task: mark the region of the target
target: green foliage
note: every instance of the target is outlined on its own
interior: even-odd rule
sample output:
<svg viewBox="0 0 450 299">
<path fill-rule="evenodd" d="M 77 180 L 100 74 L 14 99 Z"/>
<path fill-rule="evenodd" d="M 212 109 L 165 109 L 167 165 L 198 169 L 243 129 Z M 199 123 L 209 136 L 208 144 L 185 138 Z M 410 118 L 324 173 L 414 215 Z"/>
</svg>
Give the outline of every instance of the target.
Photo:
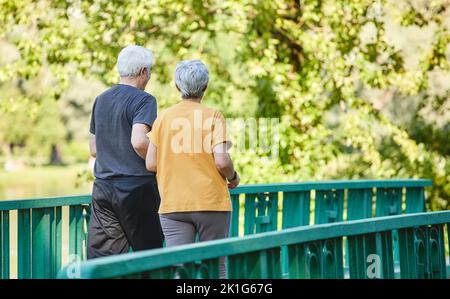
<svg viewBox="0 0 450 299">
<path fill-rule="evenodd" d="M 45 99 L 39 102 L 34 102 L 29 99 L 16 98 L 10 102 L 3 111 L 0 111 L 1 118 L 0 125 L 0 130 L 1 134 L 0 139 L 2 142 L 10 144 L 13 154 L 21 156 L 34 156 L 39 158 L 35 160 L 35 164 L 45 164 L 44 160 L 50 155 L 50 146 L 63 137 L 65 133 L 64 125 L 61 121 L 56 103 L 54 99 Z"/>
<path fill-rule="evenodd" d="M 70 164 L 81 163 L 85 163 L 89 160 L 90 156 L 88 149 L 88 144 L 87 140 L 84 142 L 76 141 L 72 141 L 65 143 L 62 149 L 62 155 L 64 158 L 64 162 Z"/>
<path fill-rule="evenodd" d="M 433 179 L 435 186 L 431 191 L 432 209 L 450 208 L 449 111 L 449 84 L 435 86 L 438 78 L 449 78 L 449 22 L 450 5 L 448 1 L 339 0 L 205 1 L 192 0 L 142 1 L 62 1 L 0 0 L 0 37 L 14 45 L 20 55 L 7 63 L 0 64 L 0 85 L 20 79 L 30 81 L 42 74 L 42 69 L 48 70 L 55 81 L 46 96 L 62 99 L 75 76 L 94 77 L 106 85 L 116 82 L 118 78 L 114 67 L 117 55 L 123 46 L 133 43 L 147 46 L 154 51 L 156 60 L 150 90 L 157 97 L 160 109 L 177 102 L 177 94 L 171 83 L 173 68 L 180 59 L 201 58 L 210 67 L 211 79 L 205 101 L 231 117 L 280 117 L 280 149 L 278 157 L 256 152 L 234 153 L 244 183 L 298 180 L 316 180 L 340 178 L 364 178 L 423 177 Z M 72 96 L 70 101 L 75 109 L 59 116 L 67 124 L 74 118 L 87 124 L 88 108 L 93 100 L 86 97 L 81 102 Z M 66 131 L 65 140 L 84 138 Z M 24 132 L 15 132 L 16 140 L 28 140 Z M 2 128 L 0 142 L 12 142 L 8 138 Z M 7 98 L 2 98 L 2 106 L 13 107 Z M 427 37 L 418 42 L 415 38 L 421 34 Z M 401 105 L 401 112 L 394 110 Z"/>
</svg>

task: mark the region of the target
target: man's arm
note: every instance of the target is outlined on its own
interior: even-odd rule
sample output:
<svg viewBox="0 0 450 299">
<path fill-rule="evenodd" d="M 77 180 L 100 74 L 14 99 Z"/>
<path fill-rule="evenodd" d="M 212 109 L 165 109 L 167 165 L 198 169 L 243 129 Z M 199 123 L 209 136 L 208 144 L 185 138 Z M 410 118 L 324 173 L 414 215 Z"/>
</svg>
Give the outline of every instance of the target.
<svg viewBox="0 0 450 299">
<path fill-rule="evenodd" d="M 216 145 L 213 149 L 213 154 L 216 167 L 219 172 L 223 177 L 227 179 L 229 188 L 234 189 L 239 184 L 240 180 L 239 175 L 235 172 L 232 160 L 228 152 L 228 148 L 232 145 L 227 142 L 223 142 Z"/>
<path fill-rule="evenodd" d="M 156 146 L 151 142 L 149 142 L 146 158 L 146 167 L 148 171 L 153 172 L 157 172 L 157 153 Z"/>
<path fill-rule="evenodd" d="M 135 151 L 142 159 L 146 158 L 147 151 L 149 143 L 148 137 L 145 135 L 150 131 L 150 127 L 145 124 L 137 123 L 133 125 L 132 130 L 131 139 L 131 143 Z"/>
<path fill-rule="evenodd" d="M 90 153 L 91 157 L 96 158 L 96 139 L 94 134 L 90 133 L 89 139 L 89 143 Z"/>
</svg>

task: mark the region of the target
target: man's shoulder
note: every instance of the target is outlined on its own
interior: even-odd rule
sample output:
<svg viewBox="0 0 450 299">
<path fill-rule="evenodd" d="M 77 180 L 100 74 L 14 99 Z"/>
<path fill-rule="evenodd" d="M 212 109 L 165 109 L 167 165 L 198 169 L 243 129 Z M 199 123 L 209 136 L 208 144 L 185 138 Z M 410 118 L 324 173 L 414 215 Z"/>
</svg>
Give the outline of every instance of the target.
<svg viewBox="0 0 450 299">
<path fill-rule="evenodd" d="M 116 96 L 116 95 L 120 95 L 121 99 L 125 95 L 132 99 L 141 100 L 145 99 L 156 100 L 154 96 L 144 90 L 139 89 L 132 86 L 127 85 L 123 84 L 115 84 L 101 93 L 97 98 L 108 98 Z"/>
<path fill-rule="evenodd" d="M 104 90 L 104 91 L 99 94 L 96 98 L 96 100 L 100 100 L 104 98 L 109 97 L 110 93 L 111 94 L 113 87 L 111 87 Z"/>
<path fill-rule="evenodd" d="M 149 93 L 144 90 L 143 90 L 136 88 L 132 88 L 132 90 L 130 92 L 136 95 L 137 98 L 142 99 L 146 99 L 155 100 L 155 97 Z"/>
<path fill-rule="evenodd" d="M 139 89 L 132 86 L 124 85 L 116 85 L 121 89 L 120 91 L 128 95 L 134 101 L 138 102 L 150 100 L 151 101 L 156 101 L 155 97 L 149 93 L 144 90 Z"/>
</svg>

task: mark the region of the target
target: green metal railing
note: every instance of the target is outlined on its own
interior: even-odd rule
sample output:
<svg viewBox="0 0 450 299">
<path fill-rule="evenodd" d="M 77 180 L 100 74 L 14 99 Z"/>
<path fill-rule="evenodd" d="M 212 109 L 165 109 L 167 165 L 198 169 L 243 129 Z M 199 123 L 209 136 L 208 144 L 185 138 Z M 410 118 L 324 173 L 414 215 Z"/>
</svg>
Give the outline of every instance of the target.
<svg viewBox="0 0 450 299">
<path fill-rule="evenodd" d="M 312 224 L 321 224 L 379 216 L 394 215 L 425 211 L 425 195 L 424 188 L 431 185 L 431 181 L 420 179 L 413 180 L 403 179 L 399 180 L 360 180 L 244 185 L 230 191 L 233 209 L 230 237 L 245 235 Z M 53 278 L 61 267 L 62 229 L 62 208 L 68 206 L 69 254 L 78 256 L 81 260 L 85 260 L 85 248 L 90 210 L 91 196 L 80 196 L 19 200 L 0 200 L 0 278 L 10 278 L 10 226 L 17 226 L 18 250 L 18 265 L 17 270 L 18 278 Z M 287 273 L 288 261 L 286 248 L 283 249 L 283 273 Z M 13 224 L 10 218 L 11 211 L 17 211 L 17 222 Z M 398 249 L 394 252 L 398 256 Z"/>
<path fill-rule="evenodd" d="M 305 225 L 329 223 L 343 221 L 346 211 L 346 220 L 351 220 L 374 217 L 398 215 L 404 213 L 411 213 L 426 212 L 424 187 L 433 185 L 431 180 L 417 179 L 418 180 L 403 179 L 401 180 L 358 180 L 290 183 L 268 184 L 244 185 L 230 192 L 233 205 L 232 225 L 230 233 L 231 236 L 239 236 L 239 219 L 240 209 L 244 207 L 244 235 L 279 229 L 278 222 L 282 221 L 282 229 Z M 314 222 L 309 218 L 313 212 Z M 403 202 L 405 206 L 404 212 L 402 208 Z M 277 211 L 281 212 L 281 220 Z M 375 214 L 372 213 L 375 206 Z"/>
<path fill-rule="evenodd" d="M 11 224 L 17 227 L 17 278 L 53 278 L 61 268 L 62 238 L 62 208 L 68 205 L 69 213 L 68 217 L 69 235 L 68 241 L 69 249 L 69 254 L 85 258 L 83 241 L 86 237 L 86 225 L 91 199 L 90 195 L 78 196 L 17 200 L 8 200 L 0 201 L 0 213 L 1 217 L 0 226 L 0 278 L 10 278 L 10 228 Z M 17 210 L 17 223 L 11 223 L 10 215 L 13 210 Z"/>
<path fill-rule="evenodd" d="M 400 278 L 446 278 L 444 226 L 449 234 L 450 212 L 417 213 L 408 215 L 392 216 L 302 227 L 292 228 L 277 232 L 269 232 L 242 237 L 238 237 L 161 249 L 151 250 L 95 259 L 75 265 L 71 265 L 61 271 L 59 278 L 218 278 L 218 263 L 220 257 L 228 257 L 228 278 L 283 278 L 281 247 L 287 247 L 290 261 L 287 278 L 344 278 L 343 249 L 343 237 L 348 238 L 350 246 L 349 278 L 395 278 L 392 239 L 392 231 L 398 231 L 400 238 Z M 369 255 L 373 255 L 373 260 L 366 260 Z"/>
</svg>

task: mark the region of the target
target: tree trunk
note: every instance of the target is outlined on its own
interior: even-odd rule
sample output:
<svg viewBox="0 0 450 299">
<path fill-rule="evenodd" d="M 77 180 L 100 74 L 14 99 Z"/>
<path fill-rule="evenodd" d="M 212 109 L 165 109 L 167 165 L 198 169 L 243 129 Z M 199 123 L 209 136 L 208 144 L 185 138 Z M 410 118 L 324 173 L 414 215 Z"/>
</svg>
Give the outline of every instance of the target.
<svg viewBox="0 0 450 299">
<path fill-rule="evenodd" d="M 53 144 L 51 148 L 50 165 L 62 165 L 63 163 L 60 148 L 58 145 L 54 144 Z"/>
</svg>

